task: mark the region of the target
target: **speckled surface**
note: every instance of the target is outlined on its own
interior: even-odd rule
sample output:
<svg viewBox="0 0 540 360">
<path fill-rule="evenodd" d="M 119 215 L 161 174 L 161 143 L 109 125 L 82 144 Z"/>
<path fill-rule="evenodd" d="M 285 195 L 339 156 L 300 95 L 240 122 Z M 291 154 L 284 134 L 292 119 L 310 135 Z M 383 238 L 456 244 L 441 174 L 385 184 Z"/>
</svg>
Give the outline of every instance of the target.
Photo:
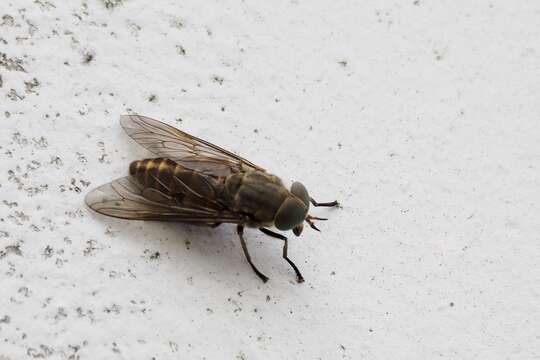
<svg viewBox="0 0 540 360">
<path fill-rule="evenodd" d="M 0 9 L 0 359 L 393 359 L 538 359 L 540 355 L 540 262 L 540 90 L 539 3 L 532 1 L 283 1 L 261 2 L 218 1 L 120 1 L 1 0 Z M 117 122 L 120 114 L 138 113 L 162 120 L 240 154 L 290 182 L 300 179 L 318 201 L 340 200 L 342 209 L 315 209 L 312 214 L 330 218 L 317 233 L 307 228 L 299 239 L 290 234 L 289 254 L 302 270 L 307 282 L 299 285 L 281 255 L 281 243 L 250 229 L 246 234 L 255 263 L 272 279 L 265 285 L 249 270 L 232 226 L 209 229 L 176 224 L 131 222 L 107 218 L 90 212 L 82 201 L 89 189 L 126 174 L 129 162 L 149 155 L 125 135 Z"/>
</svg>

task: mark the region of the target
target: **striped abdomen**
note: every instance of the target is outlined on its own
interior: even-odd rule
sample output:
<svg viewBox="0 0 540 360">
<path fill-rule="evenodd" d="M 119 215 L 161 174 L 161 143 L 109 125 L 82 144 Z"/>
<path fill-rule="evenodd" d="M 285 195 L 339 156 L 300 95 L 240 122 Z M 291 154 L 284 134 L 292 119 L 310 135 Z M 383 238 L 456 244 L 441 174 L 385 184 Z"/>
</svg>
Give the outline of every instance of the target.
<svg viewBox="0 0 540 360">
<path fill-rule="evenodd" d="M 176 182 L 174 179 L 174 174 L 177 173 L 186 172 L 187 170 L 170 159 L 160 158 L 153 159 L 147 159 L 131 162 L 129 169 L 129 174 L 135 177 L 141 185 L 145 187 L 154 188 L 166 194 L 173 194 L 177 192 Z"/>
<path fill-rule="evenodd" d="M 169 159 L 163 158 L 157 158 L 153 159 L 147 159 L 131 162 L 129 169 L 129 174 L 135 177 L 140 184 L 147 188 L 154 188 L 168 195 L 176 195 L 180 200 L 186 197 L 195 197 L 200 199 L 202 197 L 214 197 L 216 194 L 216 188 L 217 184 L 203 174 L 184 167 Z"/>
</svg>

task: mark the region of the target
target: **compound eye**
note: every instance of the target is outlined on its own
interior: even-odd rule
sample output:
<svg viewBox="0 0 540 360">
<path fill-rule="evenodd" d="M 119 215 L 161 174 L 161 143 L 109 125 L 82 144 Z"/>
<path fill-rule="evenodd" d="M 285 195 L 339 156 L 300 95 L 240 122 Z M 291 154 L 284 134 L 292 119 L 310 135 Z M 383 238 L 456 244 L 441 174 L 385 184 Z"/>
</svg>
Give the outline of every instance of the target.
<svg viewBox="0 0 540 360">
<path fill-rule="evenodd" d="M 307 190 L 303 184 L 299 182 L 294 182 L 291 186 L 291 193 L 300 198 L 307 208 L 309 209 L 310 199 L 309 195 Z"/>
<path fill-rule="evenodd" d="M 289 230 L 302 223 L 305 219 L 307 213 L 307 209 L 301 201 L 297 198 L 291 196 L 286 199 L 278 210 L 276 214 L 274 224 L 277 229 L 282 230 Z"/>
</svg>

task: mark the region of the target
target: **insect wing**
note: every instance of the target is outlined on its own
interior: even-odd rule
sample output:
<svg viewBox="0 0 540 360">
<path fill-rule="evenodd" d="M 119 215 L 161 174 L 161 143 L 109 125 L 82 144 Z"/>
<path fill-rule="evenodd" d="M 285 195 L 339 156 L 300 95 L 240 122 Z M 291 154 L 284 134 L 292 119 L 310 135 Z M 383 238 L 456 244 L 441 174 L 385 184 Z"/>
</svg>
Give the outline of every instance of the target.
<svg viewBox="0 0 540 360">
<path fill-rule="evenodd" d="M 125 115 L 121 117 L 121 124 L 127 134 L 142 146 L 161 157 L 164 157 L 174 161 L 190 169 L 199 171 L 206 174 L 210 174 L 218 176 L 226 176 L 234 172 L 250 170 L 266 171 L 264 169 L 228 151 L 206 141 L 195 137 L 188 134 L 164 123 L 147 117 L 136 115 Z"/>
<path fill-rule="evenodd" d="M 135 178 L 129 176 L 114 180 L 91 191 L 85 198 L 86 204 L 92 209 L 101 214 L 119 218 L 137 220 L 165 220 L 199 224 L 232 223 L 239 223 L 243 220 L 240 215 L 224 210 L 206 206 L 186 205 L 178 203 L 175 198 L 167 195 L 155 189 L 142 187 Z"/>
</svg>

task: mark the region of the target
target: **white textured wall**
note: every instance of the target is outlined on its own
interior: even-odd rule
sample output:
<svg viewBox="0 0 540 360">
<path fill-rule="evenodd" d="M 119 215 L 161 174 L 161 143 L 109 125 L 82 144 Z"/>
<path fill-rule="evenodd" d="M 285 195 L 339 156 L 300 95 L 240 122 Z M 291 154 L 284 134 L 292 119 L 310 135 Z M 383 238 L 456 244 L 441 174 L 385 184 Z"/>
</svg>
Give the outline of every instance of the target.
<svg viewBox="0 0 540 360">
<path fill-rule="evenodd" d="M 0 359 L 320 359 L 538 359 L 540 355 L 540 216 L 540 3 L 533 1 L 227 1 L 1 0 L 0 13 Z M 149 155 L 122 132 L 117 117 L 130 111 L 160 119 L 234 151 L 290 181 L 302 180 L 316 199 L 342 201 L 343 209 L 315 209 L 312 214 L 329 217 L 320 234 L 307 228 L 300 239 L 291 235 L 290 255 L 302 269 L 307 282 L 298 286 L 288 265 L 281 259 L 281 244 L 255 231 L 246 232 L 254 260 L 272 280 L 263 285 L 246 263 L 232 226 L 209 229 L 170 224 L 120 221 L 92 214 L 82 203 L 85 192 L 126 172 L 129 161 Z"/>
</svg>

